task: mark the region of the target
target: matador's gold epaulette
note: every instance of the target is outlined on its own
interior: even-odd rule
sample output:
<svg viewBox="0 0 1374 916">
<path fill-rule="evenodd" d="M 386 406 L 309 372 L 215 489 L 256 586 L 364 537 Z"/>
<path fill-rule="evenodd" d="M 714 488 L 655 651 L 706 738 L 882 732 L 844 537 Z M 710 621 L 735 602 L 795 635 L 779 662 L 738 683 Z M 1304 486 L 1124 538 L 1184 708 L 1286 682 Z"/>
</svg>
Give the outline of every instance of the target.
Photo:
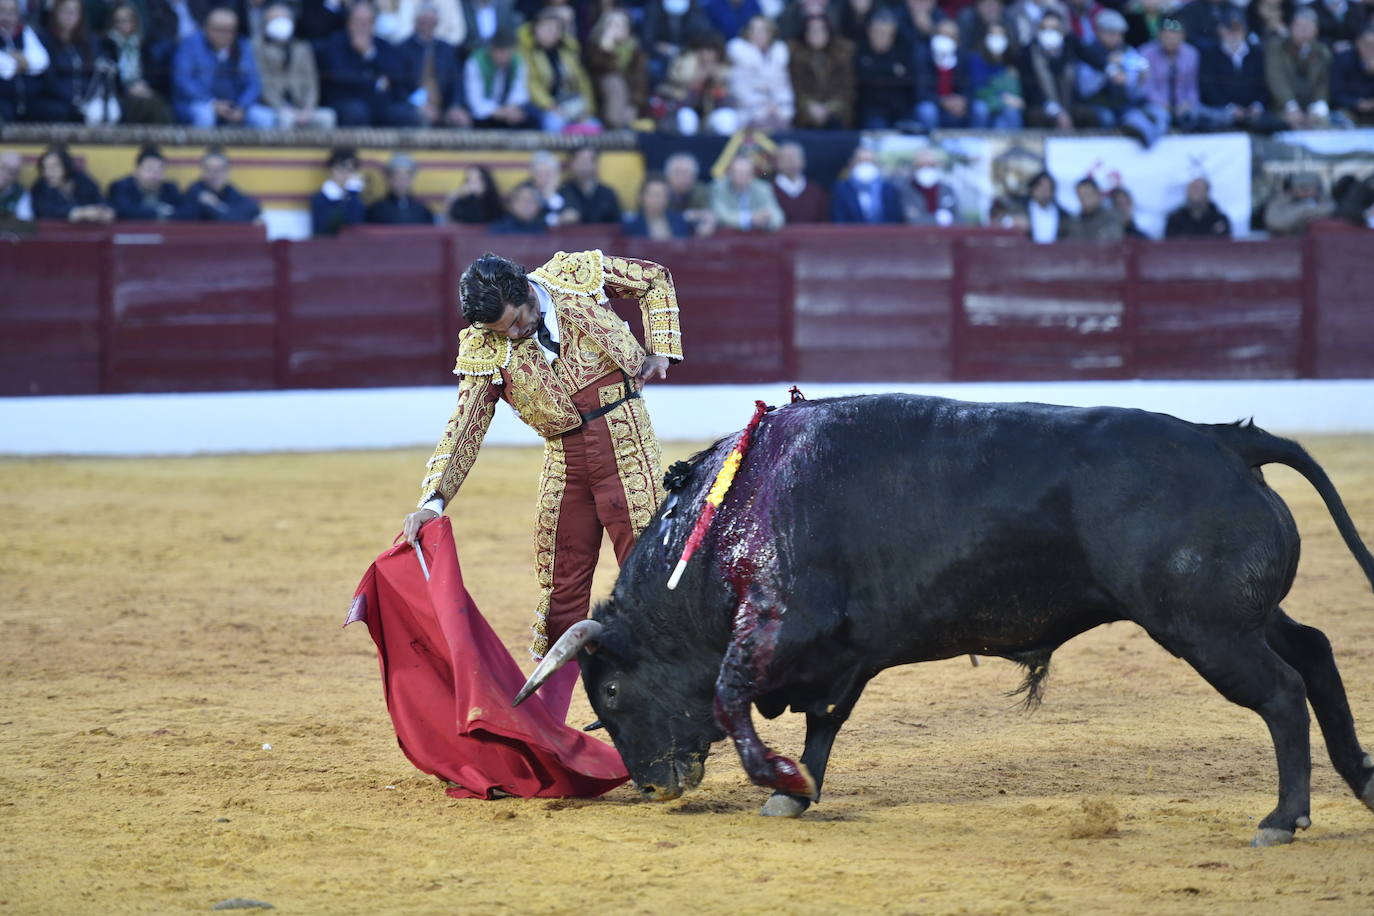
<svg viewBox="0 0 1374 916">
<path fill-rule="evenodd" d="M 470 327 L 460 332 L 458 357 L 453 372 L 459 376 L 492 376 L 494 384 L 502 384 L 500 370 L 508 367 L 513 353 L 512 342 L 481 329 Z"/>
<path fill-rule="evenodd" d="M 580 252 L 557 252 L 551 260 L 531 273 L 548 289 L 581 296 L 592 296 L 599 302 L 605 302 L 603 266 L 603 255 L 600 249 Z"/>
</svg>

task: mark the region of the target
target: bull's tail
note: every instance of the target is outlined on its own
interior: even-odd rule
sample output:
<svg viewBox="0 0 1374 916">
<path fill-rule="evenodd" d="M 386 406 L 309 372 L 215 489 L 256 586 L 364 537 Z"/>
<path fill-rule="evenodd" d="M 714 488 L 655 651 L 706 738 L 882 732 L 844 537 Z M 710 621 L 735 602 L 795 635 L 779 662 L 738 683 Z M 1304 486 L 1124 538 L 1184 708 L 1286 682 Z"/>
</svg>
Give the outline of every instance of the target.
<svg viewBox="0 0 1374 916">
<path fill-rule="evenodd" d="M 1297 442 L 1275 436 L 1248 422 L 1232 424 L 1196 424 L 1237 454 L 1252 467 L 1270 463 L 1284 464 L 1303 476 L 1321 496 L 1345 543 L 1374 589 L 1374 558 L 1360 537 L 1336 489 L 1323 469 Z"/>
</svg>

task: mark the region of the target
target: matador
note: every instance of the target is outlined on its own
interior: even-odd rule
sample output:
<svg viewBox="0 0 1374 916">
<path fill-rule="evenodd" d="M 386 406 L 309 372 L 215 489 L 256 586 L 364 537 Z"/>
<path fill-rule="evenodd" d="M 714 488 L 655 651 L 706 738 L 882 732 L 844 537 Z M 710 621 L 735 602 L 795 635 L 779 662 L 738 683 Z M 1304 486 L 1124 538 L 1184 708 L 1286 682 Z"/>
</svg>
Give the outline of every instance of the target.
<svg viewBox="0 0 1374 916">
<path fill-rule="evenodd" d="M 471 325 L 460 333 L 456 374 L 460 377 L 457 407 L 425 468 L 418 511 L 406 517 L 407 539 L 453 500 L 474 462 L 498 400 L 505 400 L 523 421 L 545 439 L 535 539 L 537 579 L 541 594 L 534 618 L 532 654 L 537 658 L 570 626 L 587 615 L 603 530 L 609 533 L 618 562 L 622 562 L 662 499 L 660 448 L 639 390 L 646 378 L 666 376 L 667 366 L 682 359 L 678 304 L 670 272 L 658 263 L 588 252 L 560 252 L 534 272 L 490 253 L 474 262 L 463 274 L 459 286 L 462 312 Z M 607 304 L 609 298 L 637 298 L 643 315 L 645 348 Z"/>
</svg>

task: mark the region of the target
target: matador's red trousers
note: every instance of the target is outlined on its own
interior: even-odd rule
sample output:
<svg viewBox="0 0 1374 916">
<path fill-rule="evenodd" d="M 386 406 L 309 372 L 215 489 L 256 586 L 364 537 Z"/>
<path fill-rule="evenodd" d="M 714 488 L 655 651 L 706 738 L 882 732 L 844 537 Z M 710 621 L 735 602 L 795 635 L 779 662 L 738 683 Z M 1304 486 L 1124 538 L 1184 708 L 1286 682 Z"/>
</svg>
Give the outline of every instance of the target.
<svg viewBox="0 0 1374 916">
<path fill-rule="evenodd" d="M 599 556 L 603 530 L 610 535 L 618 563 L 624 563 L 638 535 L 662 501 L 661 452 L 643 400 L 633 399 L 567 433 L 547 440 L 541 477 L 536 534 L 536 570 L 541 593 L 534 630 L 533 654 L 539 658 L 573 624 L 588 616 L 593 576 Z M 583 415 L 626 396 L 625 379 L 619 372 L 606 376 L 576 393 L 572 400 Z"/>
</svg>

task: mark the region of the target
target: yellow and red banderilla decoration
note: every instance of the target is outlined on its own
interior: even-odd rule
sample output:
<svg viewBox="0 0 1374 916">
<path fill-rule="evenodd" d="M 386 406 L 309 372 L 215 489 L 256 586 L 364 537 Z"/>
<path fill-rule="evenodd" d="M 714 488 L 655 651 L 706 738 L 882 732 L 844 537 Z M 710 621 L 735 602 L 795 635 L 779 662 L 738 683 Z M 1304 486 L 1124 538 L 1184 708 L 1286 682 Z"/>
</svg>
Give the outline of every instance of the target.
<svg viewBox="0 0 1374 916">
<path fill-rule="evenodd" d="M 718 510 L 732 484 L 752 441 L 753 434 L 760 421 L 769 408 L 762 400 L 757 400 L 754 414 L 723 463 L 706 497 L 704 506 L 684 546 L 683 552 L 667 583 L 667 588 L 672 591 L 676 588 L 689 561 L 700 545 Z"/>
</svg>

